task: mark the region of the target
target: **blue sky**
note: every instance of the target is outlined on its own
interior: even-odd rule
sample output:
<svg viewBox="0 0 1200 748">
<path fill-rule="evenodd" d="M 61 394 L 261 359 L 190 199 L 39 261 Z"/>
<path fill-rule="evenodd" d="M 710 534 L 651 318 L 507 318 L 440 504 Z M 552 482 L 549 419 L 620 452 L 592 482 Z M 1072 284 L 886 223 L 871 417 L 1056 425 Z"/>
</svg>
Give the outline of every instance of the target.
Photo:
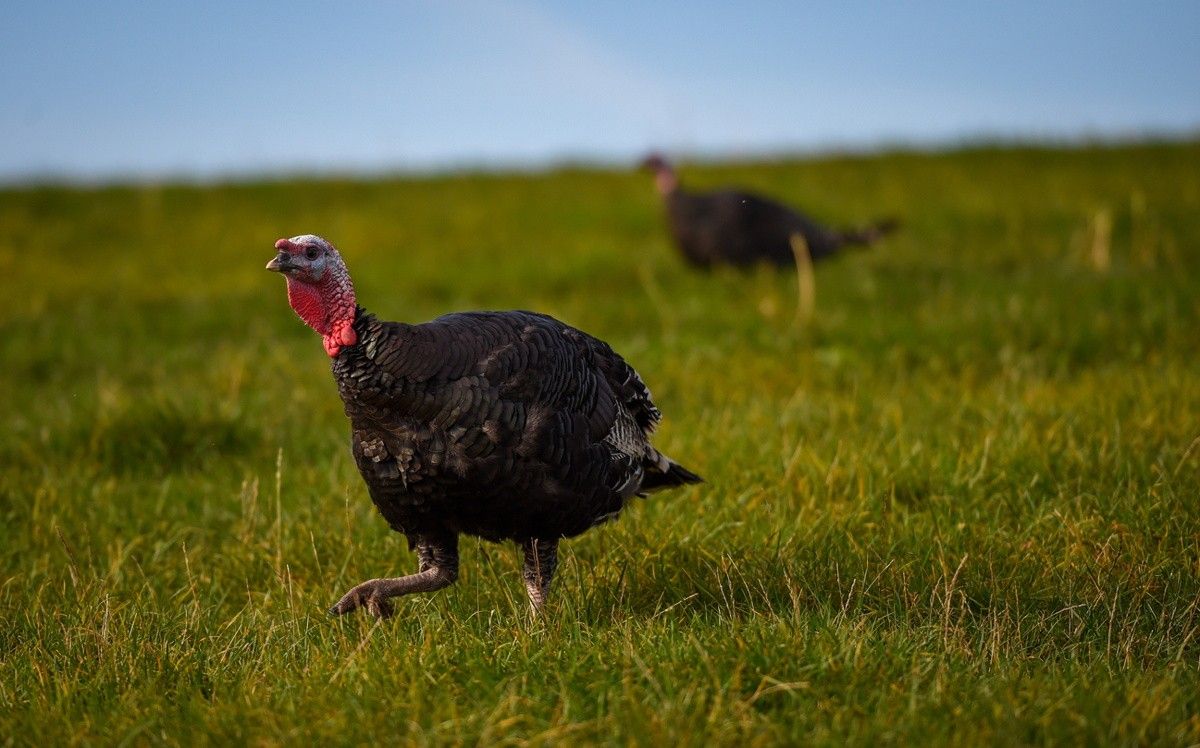
<svg viewBox="0 0 1200 748">
<path fill-rule="evenodd" d="M 722 155 L 905 143 L 929 144 L 983 136 L 1058 138 L 1200 131 L 1200 2 L 700 2 L 608 2 L 475 0 L 436 2 L 110 2 L 5 2 L 0 15 L 0 179 L 50 175 L 85 178 L 176 175 L 207 176 L 258 171 L 419 169 L 482 164 L 540 164 L 566 158 L 629 160 L 650 147 Z"/>
</svg>

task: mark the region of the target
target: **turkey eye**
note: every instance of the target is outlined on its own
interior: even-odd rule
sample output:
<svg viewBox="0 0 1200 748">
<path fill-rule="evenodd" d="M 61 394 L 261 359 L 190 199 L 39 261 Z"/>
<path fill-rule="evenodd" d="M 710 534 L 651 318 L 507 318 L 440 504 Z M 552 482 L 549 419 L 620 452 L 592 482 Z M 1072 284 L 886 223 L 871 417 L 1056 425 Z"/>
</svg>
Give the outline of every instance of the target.
<svg viewBox="0 0 1200 748">
<path fill-rule="evenodd" d="M 306 251 L 306 255 L 307 259 L 311 261 L 317 259 L 319 253 L 317 249 L 313 247 L 309 247 Z"/>
</svg>

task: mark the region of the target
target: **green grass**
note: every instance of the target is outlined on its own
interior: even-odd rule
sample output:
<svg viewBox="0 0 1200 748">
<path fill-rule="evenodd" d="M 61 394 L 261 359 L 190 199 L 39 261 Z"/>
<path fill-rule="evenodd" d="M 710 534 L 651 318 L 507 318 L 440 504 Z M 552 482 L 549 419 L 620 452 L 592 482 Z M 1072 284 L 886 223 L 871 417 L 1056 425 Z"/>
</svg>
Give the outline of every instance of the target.
<svg viewBox="0 0 1200 748">
<path fill-rule="evenodd" d="M 1200 739 L 1200 142 L 1072 150 L 986 149 L 687 168 L 690 184 L 740 183 L 779 195 L 834 223 L 900 215 L 905 230 L 880 248 L 818 266 L 813 319 L 796 322 L 796 278 L 788 273 L 690 273 L 672 253 L 647 176 L 579 169 L 540 175 L 308 181 L 205 187 L 35 188 L 0 193 L 0 744 L 393 741 L 421 744 L 591 741 L 651 745 L 1018 743 L 1190 744 Z M 551 313 L 609 341 L 641 370 L 666 416 L 657 443 L 709 482 L 635 505 L 617 522 L 567 544 L 548 621 L 529 621 L 514 548 L 464 540 L 462 578 L 450 591 L 400 601 L 394 620 L 328 619 L 324 609 L 362 578 L 412 570 L 415 559 L 375 513 L 347 452 L 347 428 L 319 341 L 287 308 L 282 280 L 262 270 L 277 236 L 319 232 L 343 249 L 365 306 L 386 318 L 417 321 L 460 308 L 527 308 Z"/>
</svg>

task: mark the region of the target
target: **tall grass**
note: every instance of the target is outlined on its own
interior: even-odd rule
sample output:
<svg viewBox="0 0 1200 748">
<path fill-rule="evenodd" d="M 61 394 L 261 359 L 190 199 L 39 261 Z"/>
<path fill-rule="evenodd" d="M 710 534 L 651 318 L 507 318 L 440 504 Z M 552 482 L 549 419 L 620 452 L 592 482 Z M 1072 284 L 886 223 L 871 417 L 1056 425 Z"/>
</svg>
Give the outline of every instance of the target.
<svg viewBox="0 0 1200 748">
<path fill-rule="evenodd" d="M 811 278 L 818 299 L 798 328 L 797 275 L 767 271 L 692 273 L 672 254 L 650 186 L 636 174 L 572 169 L 545 175 L 76 189 L 49 187 L 0 191 L 0 744 L 399 741 L 418 744 L 588 741 L 633 744 L 1196 743 L 1200 737 L 1200 295 L 1200 144 L 1068 150 L 1017 149 L 834 158 L 684 169 L 694 186 L 736 182 L 780 196 L 833 223 L 858 224 L 882 214 L 903 216 L 905 229 L 876 249 L 818 264 Z M 280 279 L 261 270 L 277 237 L 311 231 L 330 237 L 346 255 L 363 304 L 385 317 L 415 321 L 460 308 L 529 308 L 551 313 L 609 341 L 641 370 L 666 416 L 657 444 L 709 480 L 705 485 L 655 497 L 566 547 L 547 619 L 528 619 L 515 548 L 465 541 L 461 581 L 445 592 L 401 600 L 394 620 L 328 619 L 325 607 L 362 578 L 411 570 L 415 559 L 375 514 L 347 451 L 346 426 L 318 339 L 288 311 Z"/>
</svg>

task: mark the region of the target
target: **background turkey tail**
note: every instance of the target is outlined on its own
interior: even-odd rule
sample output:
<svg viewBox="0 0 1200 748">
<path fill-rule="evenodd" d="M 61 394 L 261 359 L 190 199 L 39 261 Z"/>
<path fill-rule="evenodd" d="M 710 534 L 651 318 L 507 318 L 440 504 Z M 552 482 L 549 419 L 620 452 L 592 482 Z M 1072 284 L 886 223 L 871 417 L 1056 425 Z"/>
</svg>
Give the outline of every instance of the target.
<svg viewBox="0 0 1200 748">
<path fill-rule="evenodd" d="M 897 218 L 886 218 L 863 227 L 846 231 L 842 235 L 842 244 L 847 245 L 856 245 L 869 246 L 898 230 L 901 224 Z"/>
<path fill-rule="evenodd" d="M 654 451 L 652 459 L 648 461 L 640 488 L 639 493 L 646 493 L 669 488 L 704 482 L 704 479 L 658 452 Z"/>
</svg>

